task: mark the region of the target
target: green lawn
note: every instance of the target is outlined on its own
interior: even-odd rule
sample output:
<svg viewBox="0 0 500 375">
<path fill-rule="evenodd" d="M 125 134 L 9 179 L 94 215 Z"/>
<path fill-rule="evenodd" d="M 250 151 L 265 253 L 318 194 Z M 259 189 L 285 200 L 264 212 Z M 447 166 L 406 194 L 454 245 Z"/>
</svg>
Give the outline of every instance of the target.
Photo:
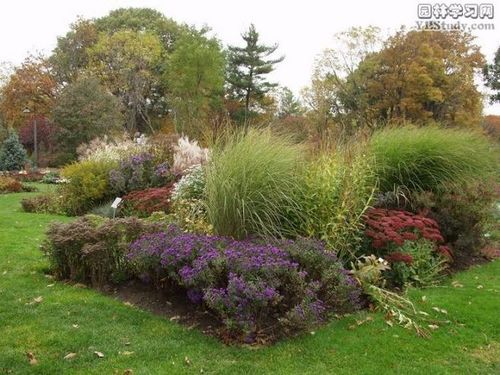
<svg viewBox="0 0 500 375">
<path fill-rule="evenodd" d="M 355 321 L 367 317 L 366 312 L 335 321 L 311 333 L 264 348 L 241 348 L 224 346 L 215 339 L 91 290 L 55 282 L 44 275 L 47 263 L 38 248 L 48 223 L 53 220 L 69 220 L 58 216 L 24 213 L 20 211 L 19 199 L 34 193 L 0 195 L 0 374 L 122 374 L 129 368 L 136 374 L 211 374 L 390 374 L 487 374 L 500 373 L 500 260 L 458 275 L 442 286 L 432 289 L 411 291 L 412 298 L 419 301 L 426 295 L 426 301 L 419 304 L 434 315 L 433 306 L 448 310 L 448 315 L 440 315 L 453 322 L 434 331 L 431 339 L 423 339 L 400 327 L 391 328 L 385 323 L 381 314 L 372 314 L 374 320 L 358 326 Z M 31 366 L 25 352 L 33 352 L 38 362 Z M 73 359 L 63 359 L 70 352 L 77 354 Z M 99 358 L 94 351 L 102 352 L 105 357 Z M 41 296 L 43 300 L 37 304 L 34 299 Z"/>
</svg>

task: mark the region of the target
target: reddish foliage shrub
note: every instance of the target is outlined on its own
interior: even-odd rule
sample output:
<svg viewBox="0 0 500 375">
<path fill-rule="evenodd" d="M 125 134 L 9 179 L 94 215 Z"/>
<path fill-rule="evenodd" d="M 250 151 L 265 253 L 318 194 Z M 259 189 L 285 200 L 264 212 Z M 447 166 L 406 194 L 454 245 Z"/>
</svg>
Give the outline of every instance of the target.
<svg viewBox="0 0 500 375">
<path fill-rule="evenodd" d="M 435 220 L 406 211 L 398 210 L 392 210 L 380 208 L 374 208 L 367 211 L 365 220 L 366 226 L 365 235 L 369 238 L 371 247 L 380 255 L 384 255 L 388 253 L 393 249 L 401 246 L 407 241 L 416 241 L 422 239 L 427 240 L 435 244 L 436 250 L 446 256 L 451 256 L 451 252 L 449 248 L 443 245 L 444 239 L 441 233 L 439 226 Z"/>
<path fill-rule="evenodd" d="M 384 258 L 390 263 L 394 263 L 401 262 L 410 265 L 413 263 L 413 259 L 412 255 L 401 252 L 393 252 L 388 255 Z"/>
<path fill-rule="evenodd" d="M 144 190 L 134 191 L 124 196 L 125 210 L 141 216 L 148 216 L 154 212 L 162 211 L 167 212 L 169 211 L 171 203 L 170 199 L 173 188 L 173 184 L 169 184 L 168 186 L 157 188 L 149 188 Z"/>
<path fill-rule="evenodd" d="M 6 193 L 19 192 L 23 190 L 23 186 L 20 181 L 17 180 L 11 177 L 6 177 L 0 176 L 0 193 Z"/>
<path fill-rule="evenodd" d="M 42 180 L 44 175 L 40 172 L 31 170 L 32 171 L 18 171 L 4 172 L 4 175 L 15 179 L 22 182 L 37 182 Z"/>
</svg>

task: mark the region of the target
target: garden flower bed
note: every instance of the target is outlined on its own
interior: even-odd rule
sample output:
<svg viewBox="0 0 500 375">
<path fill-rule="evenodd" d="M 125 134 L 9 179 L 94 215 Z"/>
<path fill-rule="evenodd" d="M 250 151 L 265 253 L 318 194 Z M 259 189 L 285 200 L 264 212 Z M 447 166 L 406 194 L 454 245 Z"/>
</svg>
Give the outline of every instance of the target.
<svg viewBox="0 0 500 375">
<path fill-rule="evenodd" d="M 210 152 L 181 137 L 171 156 L 156 152 L 144 138 L 140 145 L 110 145 L 86 154 L 84 159 L 63 169 L 61 175 L 70 181 L 59 188 L 59 194 L 41 196 L 22 202 L 25 210 L 50 212 L 51 208 L 70 213 L 95 212 L 67 224 L 53 224 L 43 247 L 51 262 L 52 272 L 59 278 L 127 293 L 124 285 L 158 290 L 180 302 L 190 323 L 204 311 L 212 315 L 211 332 L 227 342 L 250 343 L 272 342 L 284 336 L 306 331 L 337 316 L 357 310 L 372 303 L 386 311 L 388 318 L 414 328 L 418 334 L 428 335 L 425 320 L 400 293 L 410 286 L 423 287 L 439 283 L 453 263 L 455 251 L 464 252 L 451 241 L 455 232 L 440 227 L 450 217 L 445 215 L 426 216 L 441 204 L 426 208 L 422 195 L 426 192 L 436 197 L 445 197 L 449 189 L 457 189 L 454 180 L 469 186 L 492 177 L 492 162 L 483 149 L 483 160 L 469 160 L 476 168 L 462 167 L 462 153 L 468 152 L 468 142 L 480 149 L 488 147 L 487 142 L 469 133 L 459 135 L 457 131 L 404 128 L 376 133 L 363 149 L 354 144 L 345 150 L 302 158 L 304 146 L 265 130 L 251 130 L 243 134 L 237 133 L 214 144 Z M 412 151 L 413 163 L 405 163 L 405 170 L 394 171 L 399 159 L 384 154 L 392 145 L 388 140 L 405 141 L 412 150 L 417 150 L 430 135 L 444 139 L 439 151 L 427 148 L 426 164 L 436 151 L 434 168 L 421 173 L 418 151 Z M 124 205 L 110 218 L 101 217 L 111 214 L 104 209 L 112 197 L 124 195 Z M 494 194 L 476 204 L 477 221 L 487 217 Z M 453 212 L 455 223 L 468 220 L 466 208 Z M 395 191 L 383 191 L 389 186 L 394 186 Z"/>
</svg>

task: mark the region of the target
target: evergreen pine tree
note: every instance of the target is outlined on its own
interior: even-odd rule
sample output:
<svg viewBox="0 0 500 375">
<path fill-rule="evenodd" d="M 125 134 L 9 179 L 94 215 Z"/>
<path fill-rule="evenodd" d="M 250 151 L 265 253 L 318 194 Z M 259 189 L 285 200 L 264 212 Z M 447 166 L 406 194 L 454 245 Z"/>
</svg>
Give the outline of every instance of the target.
<svg viewBox="0 0 500 375">
<path fill-rule="evenodd" d="M 248 31 L 241 35 L 247 45 L 243 47 L 230 46 L 228 60 L 228 75 L 227 79 L 234 97 L 244 102 L 245 116 L 245 124 L 246 122 L 250 107 L 253 101 L 262 99 L 269 90 L 278 85 L 266 81 L 264 76 L 268 74 L 274 70 L 274 65 L 284 60 L 284 56 L 274 59 L 266 59 L 277 50 L 278 44 L 272 46 L 268 46 L 259 44 L 259 36 L 253 24 L 251 24 Z"/>
<path fill-rule="evenodd" d="M 484 66 L 483 71 L 486 86 L 495 92 L 490 96 L 490 100 L 492 104 L 495 102 L 500 102 L 500 46 L 496 52 L 493 64 L 488 64 Z"/>
<path fill-rule="evenodd" d="M 18 137 L 16 133 L 12 132 L 4 141 L 0 150 L 0 170 L 12 171 L 13 170 L 19 170 L 23 169 L 26 159 L 27 155 L 26 151 L 20 142 Z"/>
</svg>

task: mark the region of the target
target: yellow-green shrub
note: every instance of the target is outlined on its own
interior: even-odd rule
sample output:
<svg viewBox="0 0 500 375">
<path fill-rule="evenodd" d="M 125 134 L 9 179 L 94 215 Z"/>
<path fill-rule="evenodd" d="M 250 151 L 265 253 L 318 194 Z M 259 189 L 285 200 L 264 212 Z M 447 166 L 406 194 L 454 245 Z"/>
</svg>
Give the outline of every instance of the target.
<svg viewBox="0 0 500 375">
<path fill-rule="evenodd" d="M 324 154 L 312 161 L 307 169 L 302 183 L 300 203 L 303 221 L 301 225 L 302 235 L 316 237 L 326 242 L 330 248 L 336 251 L 340 257 L 347 258 L 355 254 L 361 241 L 363 225 L 362 216 L 371 203 L 376 184 L 372 158 L 362 153 L 360 147 L 352 150 L 339 151 L 333 154 Z"/>
<path fill-rule="evenodd" d="M 62 193 L 63 197 L 62 204 L 67 214 L 72 215 L 79 215 L 84 213 L 97 204 L 110 197 L 110 188 L 108 183 L 110 170 L 116 167 L 116 162 L 100 160 L 87 160 L 71 164 L 65 167 L 61 173 L 63 177 L 70 181 L 62 187 Z"/>
</svg>

